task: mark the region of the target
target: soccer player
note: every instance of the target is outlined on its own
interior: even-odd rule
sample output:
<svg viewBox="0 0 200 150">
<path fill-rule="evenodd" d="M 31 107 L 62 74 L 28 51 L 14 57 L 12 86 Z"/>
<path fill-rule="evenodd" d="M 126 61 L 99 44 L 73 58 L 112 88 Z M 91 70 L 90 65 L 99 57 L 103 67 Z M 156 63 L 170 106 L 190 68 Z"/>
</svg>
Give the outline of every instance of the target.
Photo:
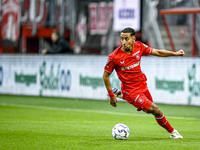
<svg viewBox="0 0 200 150">
<path fill-rule="evenodd" d="M 180 50 L 176 52 L 165 50 L 160 50 L 151 48 L 144 44 L 136 40 L 135 33 L 134 29 L 128 27 L 122 30 L 120 35 L 121 37 L 121 44 L 123 45 L 117 48 L 109 55 L 108 60 L 105 66 L 103 76 L 104 83 L 109 95 L 110 99 L 110 104 L 115 107 L 117 107 L 117 100 L 115 94 L 120 94 L 119 91 L 114 94 L 111 85 L 110 81 L 109 76 L 113 71 L 115 69 L 118 76 L 121 82 L 122 98 L 137 108 L 138 111 L 143 110 L 144 112 L 153 114 L 158 124 L 167 130 L 170 134 L 170 138 L 177 138 L 182 139 L 183 137 L 179 134 L 177 130 L 172 127 L 162 112 L 158 107 L 153 101 L 152 97 L 149 91 L 146 83 L 147 79 L 144 73 L 142 73 L 140 64 L 142 56 L 152 55 L 160 57 L 179 56 L 184 56 L 184 51 Z"/>
</svg>

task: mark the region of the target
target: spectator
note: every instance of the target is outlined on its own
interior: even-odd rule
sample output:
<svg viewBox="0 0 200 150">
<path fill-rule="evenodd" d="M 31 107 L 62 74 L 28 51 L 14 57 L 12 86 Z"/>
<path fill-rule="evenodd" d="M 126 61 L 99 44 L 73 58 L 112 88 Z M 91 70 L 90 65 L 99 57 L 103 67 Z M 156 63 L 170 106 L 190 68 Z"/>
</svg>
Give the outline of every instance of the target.
<svg viewBox="0 0 200 150">
<path fill-rule="evenodd" d="M 54 30 L 55 31 L 52 31 L 51 35 L 51 39 L 53 43 L 53 45 L 52 49 L 48 50 L 49 49 L 43 49 L 41 53 L 44 54 L 55 54 L 66 53 L 73 54 L 73 51 L 69 44 L 64 38 L 60 37 L 59 38 L 59 34 L 58 31 Z"/>
</svg>

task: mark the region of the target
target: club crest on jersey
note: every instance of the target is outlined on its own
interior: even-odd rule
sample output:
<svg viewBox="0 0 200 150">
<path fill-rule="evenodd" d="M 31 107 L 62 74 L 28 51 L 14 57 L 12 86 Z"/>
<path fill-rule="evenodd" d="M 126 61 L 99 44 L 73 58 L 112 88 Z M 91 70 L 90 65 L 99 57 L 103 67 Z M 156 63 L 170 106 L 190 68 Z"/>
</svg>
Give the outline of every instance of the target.
<svg viewBox="0 0 200 150">
<path fill-rule="evenodd" d="M 140 58 L 139 54 L 137 54 L 136 57 L 137 60 L 141 59 Z"/>
</svg>

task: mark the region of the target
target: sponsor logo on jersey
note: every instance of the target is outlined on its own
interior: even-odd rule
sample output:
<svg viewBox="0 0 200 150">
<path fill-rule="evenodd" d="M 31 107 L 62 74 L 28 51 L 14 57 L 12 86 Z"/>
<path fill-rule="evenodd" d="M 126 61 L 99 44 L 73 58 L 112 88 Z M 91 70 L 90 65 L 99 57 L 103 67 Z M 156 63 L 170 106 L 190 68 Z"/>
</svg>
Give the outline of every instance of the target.
<svg viewBox="0 0 200 150">
<path fill-rule="evenodd" d="M 131 65 L 127 67 L 121 67 L 122 70 L 129 70 L 138 66 L 139 66 L 140 62 L 138 62 L 136 63 Z"/>
</svg>

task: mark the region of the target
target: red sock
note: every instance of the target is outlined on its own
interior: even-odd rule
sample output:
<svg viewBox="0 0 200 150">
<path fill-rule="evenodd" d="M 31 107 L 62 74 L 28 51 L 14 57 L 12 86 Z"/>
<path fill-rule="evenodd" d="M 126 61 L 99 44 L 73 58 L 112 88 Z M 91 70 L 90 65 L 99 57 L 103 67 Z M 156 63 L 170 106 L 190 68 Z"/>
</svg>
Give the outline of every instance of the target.
<svg viewBox="0 0 200 150">
<path fill-rule="evenodd" d="M 155 118 L 158 124 L 164 128 L 169 132 L 172 132 L 174 129 L 170 124 L 164 115 L 163 113 L 162 116 L 156 117 Z"/>
</svg>

